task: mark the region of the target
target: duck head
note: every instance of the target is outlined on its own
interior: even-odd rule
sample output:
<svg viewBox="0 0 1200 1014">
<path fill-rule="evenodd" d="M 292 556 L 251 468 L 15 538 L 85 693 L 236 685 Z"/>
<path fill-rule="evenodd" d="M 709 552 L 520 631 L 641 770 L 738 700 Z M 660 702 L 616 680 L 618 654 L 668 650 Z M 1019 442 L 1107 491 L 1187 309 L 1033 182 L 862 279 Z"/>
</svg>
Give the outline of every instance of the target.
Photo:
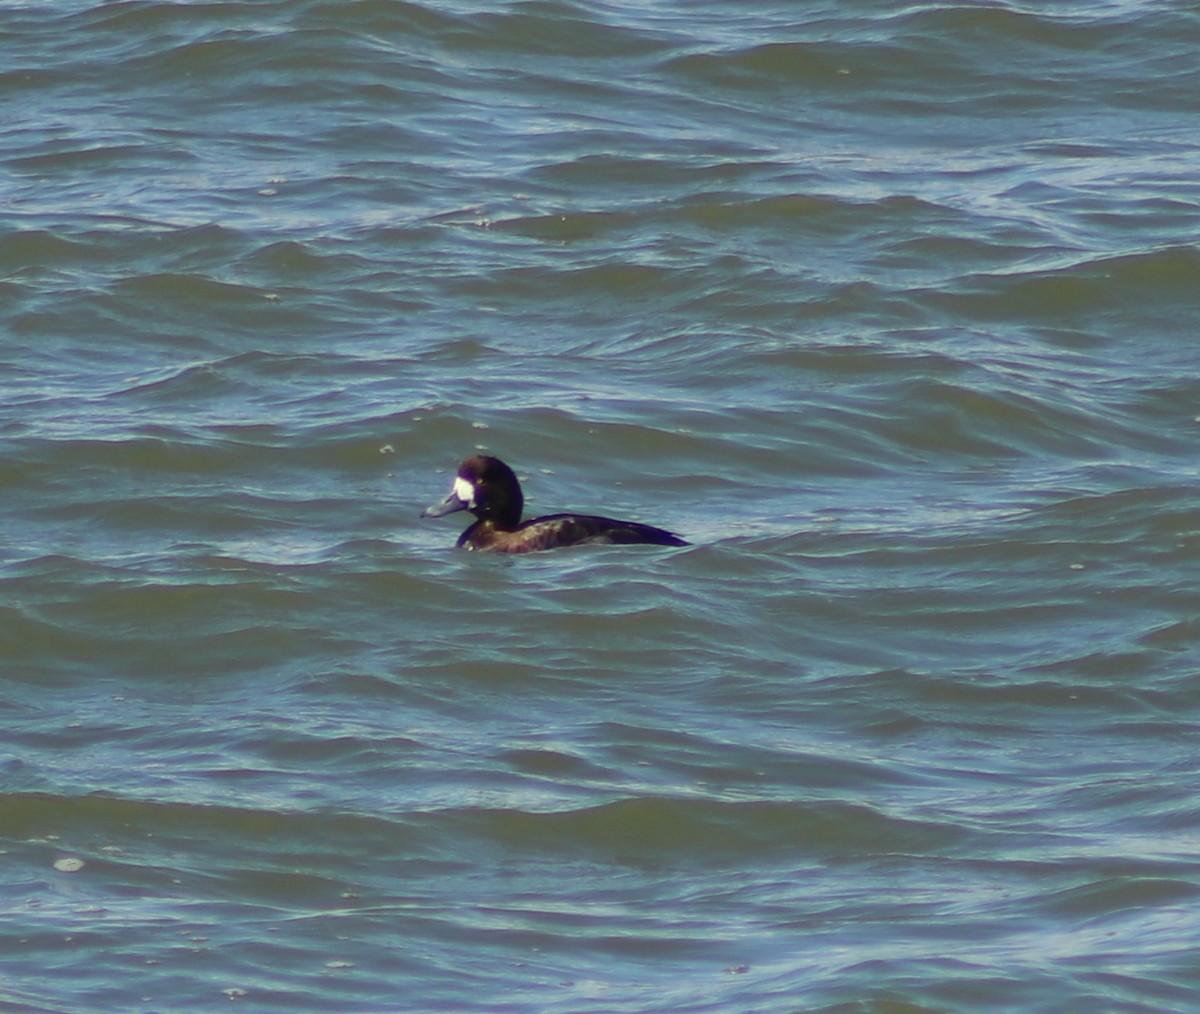
<svg viewBox="0 0 1200 1014">
<path fill-rule="evenodd" d="M 497 458 L 480 455 L 468 459 L 461 464 L 449 493 L 440 503 L 431 506 L 422 512 L 422 517 L 440 517 L 462 510 L 468 511 L 481 521 L 491 521 L 500 529 L 513 529 L 519 524 L 523 507 L 523 497 L 518 479 L 510 467 Z"/>
</svg>

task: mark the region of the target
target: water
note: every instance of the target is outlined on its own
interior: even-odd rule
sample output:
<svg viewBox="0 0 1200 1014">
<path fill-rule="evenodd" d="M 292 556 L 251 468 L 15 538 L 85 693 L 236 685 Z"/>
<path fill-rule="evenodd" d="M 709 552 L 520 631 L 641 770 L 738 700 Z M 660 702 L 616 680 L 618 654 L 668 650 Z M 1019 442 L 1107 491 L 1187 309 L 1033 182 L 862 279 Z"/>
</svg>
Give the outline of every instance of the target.
<svg viewBox="0 0 1200 1014">
<path fill-rule="evenodd" d="M 0 376 L 0 792 L 0 1007 L 14 1011 L 211 1010 L 647 1012 L 1192 1011 L 1200 984 L 1198 471 L 1200 14 L 1189 3 L 720 4 L 73 1 L 0 5 Z M 452 553 L 459 519 L 418 519 L 476 447 L 516 466 L 534 512 L 580 509 L 636 518 L 683 533 L 690 549 L 600 548 L 505 560 Z"/>
</svg>

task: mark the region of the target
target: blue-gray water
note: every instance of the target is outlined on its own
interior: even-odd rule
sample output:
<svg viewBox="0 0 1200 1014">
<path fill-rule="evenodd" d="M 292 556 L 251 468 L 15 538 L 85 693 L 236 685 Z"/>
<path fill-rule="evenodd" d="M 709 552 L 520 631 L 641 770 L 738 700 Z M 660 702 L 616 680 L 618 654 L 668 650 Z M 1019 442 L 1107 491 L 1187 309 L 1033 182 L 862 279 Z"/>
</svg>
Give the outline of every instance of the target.
<svg viewBox="0 0 1200 1014">
<path fill-rule="evenodd" d="M 1193 2 L 882 3 L 296 0 L 0 2 L 0 1009 L 17 1011 L 914 1012 L 1193 1012 L 1200 992 L 1200 64 L 1200 10 Z M 534 512 L 579 509 L 637 518 L 681 532 L 692 548 L 586 548 L 507 560 L 452 552 L 461 518 L 418 520 L 477 446 L 516 466 Z"/>
</svg>

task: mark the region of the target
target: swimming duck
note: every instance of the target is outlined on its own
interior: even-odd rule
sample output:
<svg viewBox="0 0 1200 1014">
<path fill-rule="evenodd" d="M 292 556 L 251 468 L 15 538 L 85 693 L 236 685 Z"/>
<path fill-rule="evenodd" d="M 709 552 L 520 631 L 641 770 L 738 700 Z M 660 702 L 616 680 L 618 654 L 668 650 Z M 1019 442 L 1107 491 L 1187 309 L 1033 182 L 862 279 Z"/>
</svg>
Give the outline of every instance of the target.
<svg viewBox="0 0 1200 1014">
<path fill-rule="evenodd" d="M 510 467 L 496 457 L 478 455 L 465 460 L 459 468 L 450 492 L 445 499 L 422 512 L 422 517 L 439 517 L 463 510 L 470 511 L 477 520 L 462 533 L 456 544 L 459 549 L 507 553 L 522 553 L 581 544 L 648 544 L 685 547 L 688 543 L 668 531 L 637 522 L 616 520 L 598 516 L 560 513 L 521 522 L 524 499 L 517 477 Z"/>
</svg>

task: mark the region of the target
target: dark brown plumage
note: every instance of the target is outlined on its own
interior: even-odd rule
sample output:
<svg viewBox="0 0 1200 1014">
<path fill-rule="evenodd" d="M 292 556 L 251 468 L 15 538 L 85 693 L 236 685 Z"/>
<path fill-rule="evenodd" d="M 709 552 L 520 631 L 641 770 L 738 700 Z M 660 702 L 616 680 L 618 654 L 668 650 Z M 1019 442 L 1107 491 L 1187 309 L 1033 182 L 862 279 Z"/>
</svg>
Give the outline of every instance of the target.
<svg viewBox="0 0 1200 1014">
<path fill-rule="evenodd" d="M 668 531 L 640 523 L 591 515 L 555 514 L 521 522 L 524 501 L 519 482 L 511 468 L 497 458 L 480 455 L 465 460 L 460 467 L 450 493 L 442 502 L 425 510 L 422 516 L 438 517 L 462 510 L 470 511 L 478 519 L 458 538 L 457 547 L 472 550 L 508 553 L 522 553 L 582 544 L 644 544 L 684 546 L 689 544 Z"/>
</svg>

